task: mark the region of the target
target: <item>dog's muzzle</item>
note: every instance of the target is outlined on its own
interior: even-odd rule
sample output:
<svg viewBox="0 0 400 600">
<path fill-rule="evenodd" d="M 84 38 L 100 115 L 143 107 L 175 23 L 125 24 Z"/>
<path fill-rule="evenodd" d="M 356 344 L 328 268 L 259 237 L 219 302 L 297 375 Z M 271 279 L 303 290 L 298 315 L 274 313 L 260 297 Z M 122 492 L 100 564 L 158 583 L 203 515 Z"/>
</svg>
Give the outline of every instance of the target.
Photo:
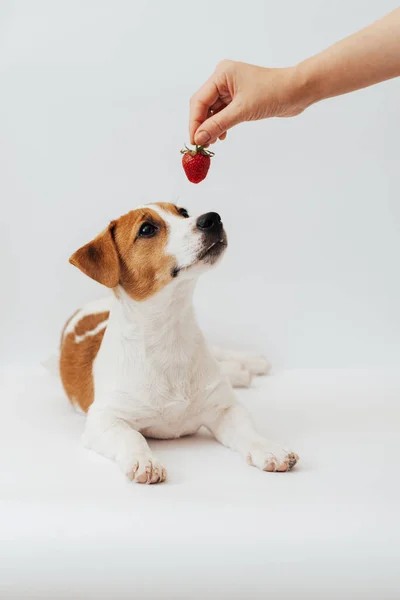
<svg viewBox="0 0 400 600">
<path fill-rule="evenodd" d="M 220 215 L 215 212 L 209 212 L 202 215 L 197 219 L 196 226 L 203 234 L 204 243 L 204 247 L 198 258 L 199 260 L 203 260 L 208 263 L 213 264 L 219 257 L 227 247 L 227 237 L 225 233 Z"/>
</svg>

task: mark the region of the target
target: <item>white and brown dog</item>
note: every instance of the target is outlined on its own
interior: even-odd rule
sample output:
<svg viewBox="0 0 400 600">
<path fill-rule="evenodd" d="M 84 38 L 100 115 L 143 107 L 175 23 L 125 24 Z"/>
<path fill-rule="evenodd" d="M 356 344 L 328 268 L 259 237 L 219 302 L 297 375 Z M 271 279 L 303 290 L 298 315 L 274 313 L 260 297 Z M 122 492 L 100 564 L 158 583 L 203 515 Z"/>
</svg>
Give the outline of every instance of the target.
<svg viewBox="0 0 400 600">
<path fill-rule="evenodd" d="M 227 239 L 219 214 L 207 213 L 196 219 L 189 216 L 186 210 L 167 203 L 158 203 L 140 207 L 112 222 L 105 231 L 72 255 L 70 262 L 90 277 L 113 290 L 114 294 L 105 300 L 92 303 L 77 312 L 66 324 L 61 343 L 60 369 L 63 385 L 72 404 L 87 414 L 84 436 L 85 446 L 115 460 L 127 477 L 140 483 L 156 483 L 166 480 L 166 470 L 147 445 L 146 437 L 168 439 L 196 433 L 203 425 L 223 444 L 238 452 L 251 464 L 265 471 L 289 471 L 299 459 L 295 454 L 264 438 L 255 430 L 249 413 L 237 401 L 232 386 L 247 386 L 253 374 L 264 374 L 268 369 L 268 363 L 262 358 L 209 349 L 197 324 L 192 303 L 192 296 L 198 276 L 212 267 L 222 256 L 227 246 Z"/>
</svg>

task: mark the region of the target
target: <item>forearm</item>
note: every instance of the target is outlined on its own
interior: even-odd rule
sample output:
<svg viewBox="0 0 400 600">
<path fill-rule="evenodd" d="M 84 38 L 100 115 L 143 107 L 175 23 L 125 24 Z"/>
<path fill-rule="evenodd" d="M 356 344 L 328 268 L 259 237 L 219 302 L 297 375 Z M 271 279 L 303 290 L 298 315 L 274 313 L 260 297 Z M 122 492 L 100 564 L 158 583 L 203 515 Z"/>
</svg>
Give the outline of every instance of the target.
<svg viewBox="0 0 400 600">
<path fill-rule="evenodd" d="M 310 105 L 323 99 L 351 92 L 392 78 L 400 75 L 400 9 L 397 9 L 387 16 L 299 64 L 295 69 L 297 85 L 306 105 Z"/>
<path fill-rule="evenodd" d="M 209 79 L 194 95 L 191 100 L 189 131 L 191 143 L 202 144 L 214 143 L 218 139 L 225 139 L 226 133 L 229 129 L 241 122 L 274 117 L 292 117 L 301 113 L 309 106 L 323 99 L 347 93 L 400 75 L 400 8 L 385 17 L 333 46 L 293 67 L 273 69 L 232 61 L 222 61 Z"/>
</svg>

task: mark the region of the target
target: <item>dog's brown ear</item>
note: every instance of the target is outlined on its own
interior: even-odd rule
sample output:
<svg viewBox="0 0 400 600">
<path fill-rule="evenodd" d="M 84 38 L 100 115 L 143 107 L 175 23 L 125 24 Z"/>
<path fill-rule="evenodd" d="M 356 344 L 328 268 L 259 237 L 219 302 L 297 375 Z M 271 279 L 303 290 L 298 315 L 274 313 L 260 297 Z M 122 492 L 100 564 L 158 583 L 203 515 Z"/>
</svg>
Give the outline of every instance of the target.
<svg viewBox="0 0 400 600">
<path fill-rule="evenodd" d="M 111 223 L 107 229 L 90 242 L 79 249 L 70 257 L 69 262 L 80 269 L 83 273 L 98 282 L 110 288 L 116 287 L 119 282 L 120 272 L 118 255 L 113 237 L 113 231 L 114 223 Z"/>
</svg>

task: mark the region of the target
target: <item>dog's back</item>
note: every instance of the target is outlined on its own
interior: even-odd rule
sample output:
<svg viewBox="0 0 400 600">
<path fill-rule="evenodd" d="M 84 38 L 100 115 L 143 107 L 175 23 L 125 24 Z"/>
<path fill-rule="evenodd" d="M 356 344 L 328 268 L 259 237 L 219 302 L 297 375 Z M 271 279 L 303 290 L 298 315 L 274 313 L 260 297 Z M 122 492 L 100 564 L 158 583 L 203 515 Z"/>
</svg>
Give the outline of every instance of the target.
<svg viewBox="0 0 400 600">
<path fill-rule="evenodd" d="M 86 413 L 94 398 L 93 364 L 99 350 L 107 325 L 111 303 L 111 298 L 105 298 L 90 303 L 74 313 L 67 322 L 62 333 L 60 352 L 60 373 L 62 382 L 67 395 L 74 407 Z"/>
</svg>

